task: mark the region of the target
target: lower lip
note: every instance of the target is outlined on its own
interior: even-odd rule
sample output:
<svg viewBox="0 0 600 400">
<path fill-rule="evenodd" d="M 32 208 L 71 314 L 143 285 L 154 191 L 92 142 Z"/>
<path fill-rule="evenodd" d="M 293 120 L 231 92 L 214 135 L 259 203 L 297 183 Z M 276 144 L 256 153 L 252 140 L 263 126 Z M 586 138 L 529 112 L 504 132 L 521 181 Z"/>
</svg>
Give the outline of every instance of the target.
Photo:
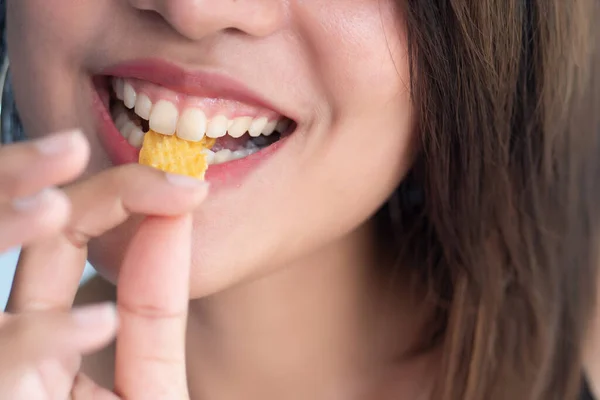
<svg viewBox="0 0 600 400">
<path fill-rule="evenodd" d="M 106 79 L 99 79 L 94 82 L 95 91 L 94 92 L 93 104 L 97 114 L 99 123 L 99 136 L 101 143 L 113 164 L 118 165 L 137 163 L 139 156 L 139 150 L 129 144 L 127 140 L 123 137 L 115 126 L 107 106 L 109 95 L 106 83 Z M 237 183 L 264 162 L 287 142 L 287 138 L 282 138 L 271 145 L 251 155 L 244 158 L 220 164 L 209 166 L 205 177 L 206 181 L 222 183 Z"/>
</svg>

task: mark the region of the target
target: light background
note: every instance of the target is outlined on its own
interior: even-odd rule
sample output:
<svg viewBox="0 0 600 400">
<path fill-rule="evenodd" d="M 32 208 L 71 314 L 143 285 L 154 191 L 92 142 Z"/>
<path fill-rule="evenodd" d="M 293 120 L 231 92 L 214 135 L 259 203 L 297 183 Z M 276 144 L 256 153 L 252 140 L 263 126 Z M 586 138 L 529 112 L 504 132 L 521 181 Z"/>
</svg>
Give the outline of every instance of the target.
<svg viewBox="0 0 600 400">
<path fill-rule="evenodd" d="M 0 310 L 4 310 L 12 282 L 18 257 L 19 251 L 20 250 L 16 249 L 4 254 L 0 254 Z M 88 264 L 84 273 L 82 281 L 84 281 L 94 274 L 93 270 L 89 264 Z M 47 283 L 51 285 L 52 281 Z"/>
</svg>

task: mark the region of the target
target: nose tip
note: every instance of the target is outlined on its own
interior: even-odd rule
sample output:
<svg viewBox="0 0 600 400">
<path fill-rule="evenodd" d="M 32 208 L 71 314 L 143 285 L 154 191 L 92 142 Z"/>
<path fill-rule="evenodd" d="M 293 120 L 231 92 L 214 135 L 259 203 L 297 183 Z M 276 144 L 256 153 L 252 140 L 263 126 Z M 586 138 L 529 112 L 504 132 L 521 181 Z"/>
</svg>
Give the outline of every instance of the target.
<svg viewBox="0 0 600 400">
<path fill-rule="evenodd" d="M 283 23 L 285 17 L 284 6 L 284 1 L 280 0 L 128 0 L 137 9 L 158 12 L 169 25 L 183 36 L 192 40 L 198 40 L 220 31 L 233 30 L 245 33 L 252 36 L 261 37 L 267 36 L 278 30 Z"/>
</svg>

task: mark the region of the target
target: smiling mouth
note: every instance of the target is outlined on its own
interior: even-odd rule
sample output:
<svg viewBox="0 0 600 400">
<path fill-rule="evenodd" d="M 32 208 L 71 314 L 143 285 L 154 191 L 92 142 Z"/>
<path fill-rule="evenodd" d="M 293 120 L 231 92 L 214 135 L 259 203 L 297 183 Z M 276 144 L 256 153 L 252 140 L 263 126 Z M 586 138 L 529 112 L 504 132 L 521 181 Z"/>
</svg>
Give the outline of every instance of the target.
<svg viewBox="0 0 600 400">
<path fill-rule="evenodd" d="M 216 139 L 211 149 L 204 150 L 207 164 L 211 166 L 245 158 L 262 150 L 290 135 L 295 129 L 295 121 L 272 110 L 228 99 L 188 96 L 142 80 L 110 77 L 110 114 L 117 129 L 130 145 L 138 149 L 142 147 L 146 133 L 151 130 L 162 135 L 175 135 L 181 139 L 192 142 L 200 142 L 206 137 Z"/>
</svg>

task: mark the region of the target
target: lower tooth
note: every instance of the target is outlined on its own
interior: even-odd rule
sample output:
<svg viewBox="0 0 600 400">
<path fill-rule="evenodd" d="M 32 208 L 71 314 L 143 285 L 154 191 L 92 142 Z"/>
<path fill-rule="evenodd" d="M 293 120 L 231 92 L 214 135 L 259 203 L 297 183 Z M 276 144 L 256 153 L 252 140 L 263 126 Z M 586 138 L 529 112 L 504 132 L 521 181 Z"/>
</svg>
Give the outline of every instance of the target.
<svg viewBox="0 0 600 400">
<path fill-rule="evenodd" d="M 124 113 L 120 113 L 115 120 L 115 125 L 117 129 L 122 130 L 125 126 L 125 125 L 129 120 L 128 116 Z"/>
<path fill-rule="evenodd" d="M 260 140 L 260 137 L 252 140 L 250 140 L 246 143 L 245 148 L 247 150 L 252 150 L 257 149 L 259 148 L 257 144 L 255 142 L 256 140 Z"/>
<path fill-rule="evenodd" d="M 251 141 L 248 143 L 251 143 L 255 146 L 253 147 L 249 147 L 250 149 L 255 148 L 258 146 L 266 146 L 268 143 L 268 139 L 264 136 L 260 136 L 255 138 Z"/>
<path fill-rule="evenodd" d="M 243 158 L 247 156 L 247 151 L 245 150 L 237 150 L 232 153 L 232 158 L 235 160 Z"/>
<path fill-rule="evenodd" d="M 214 151 L 210 150 L 206 149 L 208 150 L 204 150 L 204 153 L 207 164 L 210 165 L 214 164 L 215 157 L 216 153 Z"/>
<path fill-rule="evenodd" d="M 145 133 L 140 128 L 136 126 L 136 128 L 132 129 L 129 135 L 128 141 L 132 146 L 137 148 L 141 148 L 143 144 Z"/>
<path fill-rule="evenodd" d="M 120 131 L 123 137 L 127 139 L 128 139 L 132 131 L 136 129 L 137 127 L 134 123 L 129 120 L 128 120 Z"/>
<path fill-rule="evenodd" d="M 232 160 L 233 158 L 233 154 L 230 150 L 226 149 L 218 151 L 215 155 L 214 162 L 214 164 L 221 164 Z"/>
</svg>

